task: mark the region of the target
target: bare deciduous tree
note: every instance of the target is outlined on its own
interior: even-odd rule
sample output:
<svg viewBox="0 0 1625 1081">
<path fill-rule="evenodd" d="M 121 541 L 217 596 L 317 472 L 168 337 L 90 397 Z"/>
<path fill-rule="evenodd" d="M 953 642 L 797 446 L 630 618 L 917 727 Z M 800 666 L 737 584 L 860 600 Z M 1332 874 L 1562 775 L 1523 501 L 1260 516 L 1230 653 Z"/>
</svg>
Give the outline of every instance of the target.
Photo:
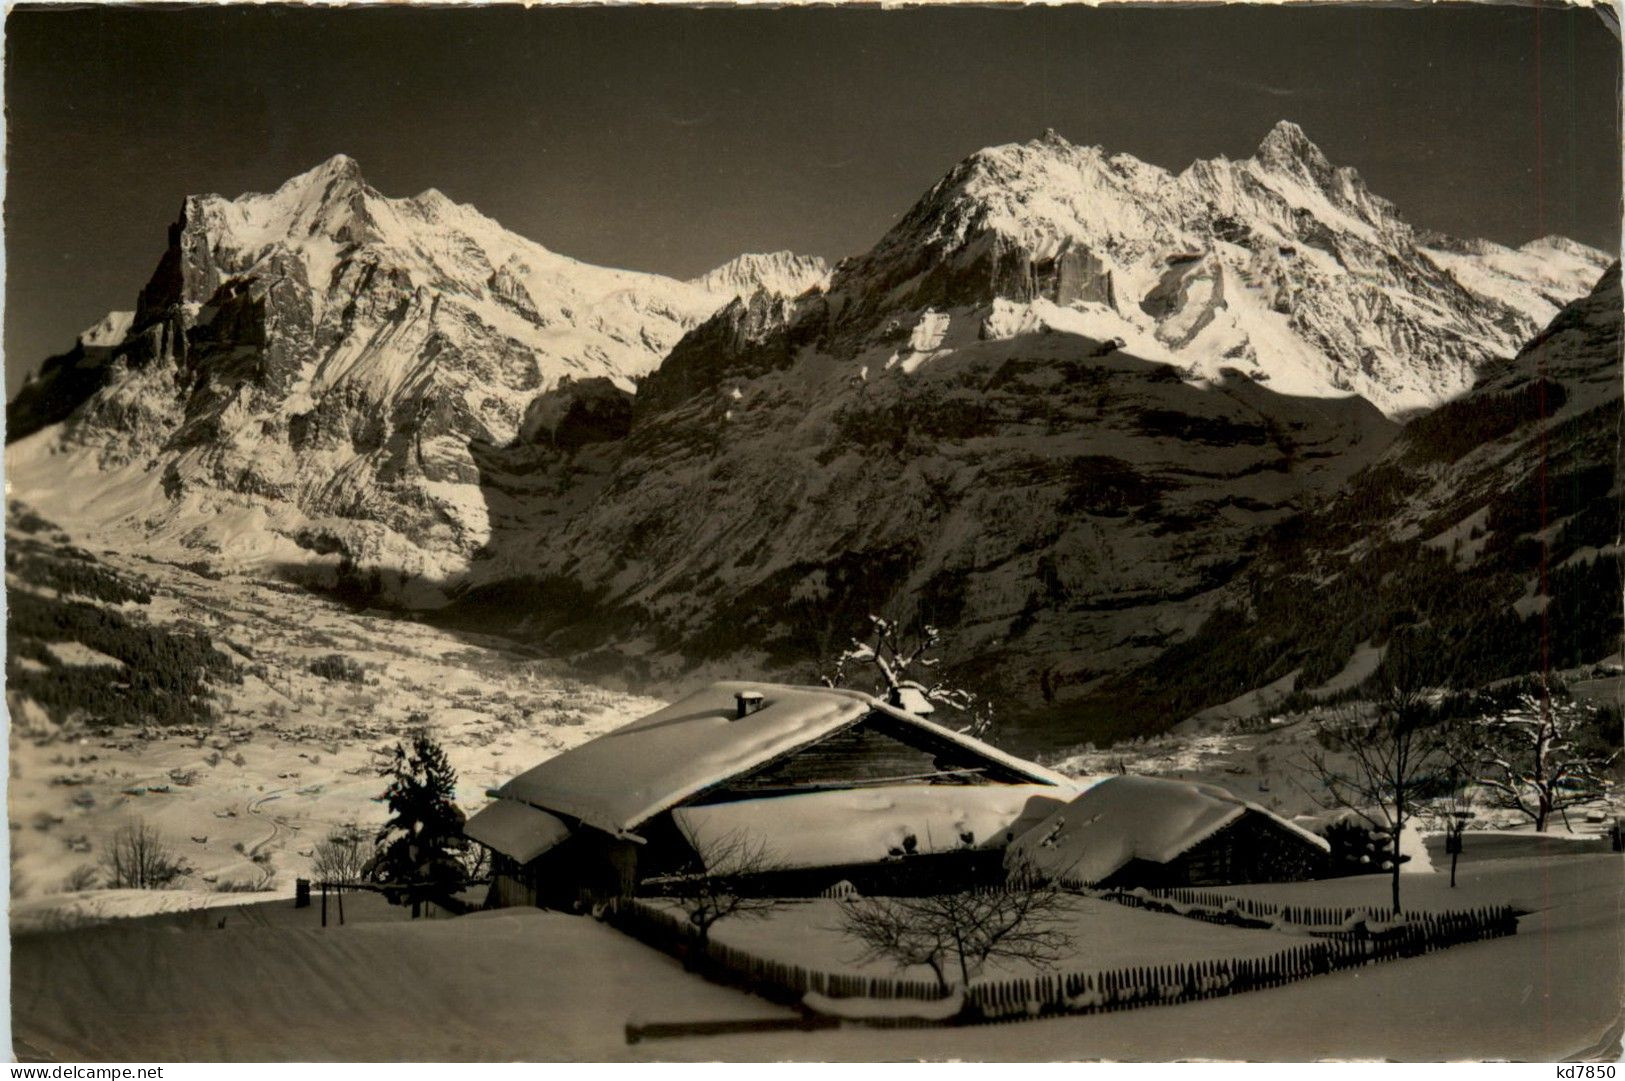
<svg viewBox="0 0 1625 1081">
<path fill-rule="evenodd" d="M 315 846 L 312 872 L 320 881 L 336 884 L 358 882 L 365 877 L 370 863 L 375 858 L 376 848 L 369 835 L 352 821 L 336 828 Z"/>
<path fill-rule="evenodd" d="M 1038 874 L 1029 866 L 1016 866 L 1005 882 L 985 889 L 912 897 L 874 897 L 849 899 L 841 903 L 841 930 L 865 946 L 858 962 L 888 960 L 900 969 L 920 965 L 930 968 L 944 994 L 963 987 L 992 959 L 1024 961 L 1039 967 L 1051 967 L 1074 947 L 1074 939 L 1064 928 L 1069 896 L 1051 879 Z"/>
<path fill-rule="evenodd" d="M 69 874 L 64 881 L 62 888 L 65 892 L 77 892 L 94 889 L 98 883 L 100 875 L 96 867 L 90 864 L 82 864 Z"/>
<path fill-rule="evenodd" d="M 466 847 L 462 854 L 462 859 L 465 881 L 472 884 L 489 880 L 493 872 L 493 866 L 490 849 L 480 844 L 473 844 Z"/>
<path fill-rule="evenodd" d="M 1613 784 L 1607 773 L 1620 751 L 1608 752 L 1598 737 L 1597 708 L 1575 700 L 1561 683 L 1542 681 L 1535 692 L 1520 695 L 1516 703 L 1473 724 L 1472 758 L 1475 778 L 1499 807 L 1521 812 L 1533 822 L 1536 832 L 1545 833 L 1551 814 L 1559 814 L 1567 824 L 1566 808 L 1590 802 L 1606 794 Z"/>
<path fill-rule="evenodd" d="M 108 887 L 115 888 L 160 889 L 169 885 L 185 872 L 184 864 L 164 842 L 154 827 L 139 819 L 122 826 L 116 831 L 104 860 L 108 875 Z"/>
<path fill-rule="evenodd" d="M 934 677 L 941 659 L 933 655 L 941 643 L 940 630 L 928 624 L 911 633 L 904 630 L 898 622 L 870 614 L 872 641 L 855 640 L 837 659 L 833 669 L 822 678 L 826 686 L 837 687 L 863 683 L 894 706 L 905 707 L 911 691 L 935 706 L 947 706 L 967 719 L 959 731 L 987 741 L 995 736 L 996 721 L 992 704 L 984 698 Z M 864 672 L 876 677 L 872 680 L 864 679 Z"/>
<path fill-rule="evenodd" d="M 1446 767 L 1444 790 L 1430 805 L 1429 825 L 1446 836 L 1446 853 L 1451 856 L 1450 887 L 1456 888 L 1459 857 L 1463 847 L 1463 834 L 1468 820 L 1473 817 L 1470 777 L 1460 743 L 1460 732 L 1453 732 L 1452 759 Z"/>
<path fill-rule="evenodd" d="M 1434 781 L 1447 772 L 1452 758 L 1449 727 L 1437 719 L 1416 665 L 1393 653 L 1370 709 L 1349 707 L 1317 722 L 1316 738 L 1325 750 L 1306 752 L 1300 767 L 1320 784 L 1305 791 L 1323 807 L 1350 811 L 1389 841 L 1393 910 L 1401 911 L 1400 890 L 1401 840 L 1405 826 L 1414 816 L 1426 812 Z"/>
<path fill-rule="evenodd" d="M 762 893 L 751 880 L 757 876 L 780 868 L 765 842 L 752 839 L 743 832 L 734 831 L 712 838 L 701 838 L 684 831 L 696 856 L 680 873 L 650 881 L 663 895 L 676 901 L 684 912 L 698 942 L 702 945 L 708 941 L 712 927 L 723 919 L 734 916 L 764 917 L 784 903 L 782 898 Z"/>
</svg>

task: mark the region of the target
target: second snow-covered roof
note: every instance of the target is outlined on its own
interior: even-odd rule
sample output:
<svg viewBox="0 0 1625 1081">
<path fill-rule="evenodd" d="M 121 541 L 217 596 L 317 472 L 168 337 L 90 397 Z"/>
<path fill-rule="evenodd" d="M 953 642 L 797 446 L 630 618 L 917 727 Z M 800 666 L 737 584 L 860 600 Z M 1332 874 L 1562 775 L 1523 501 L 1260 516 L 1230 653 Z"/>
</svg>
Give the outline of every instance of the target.
<svg viewBox="0 0 1625 1081">
<path fill-rule="evenodd" d="M 1096 784 L 1012 843 L 1011 850 L 1017 857 L 1029 859 L 1041 870 L 1072 882 L 1099 883 L 1135 859 L 1167 864 L 1250 811 L 1261 814 L 1315 846 L 1326 850 L 1327 841 L 1215 785 L 1131 775 L 1111 777 Z"/>
<path fill-rule="evenodd" d="M 625 831 L 695 795 L 880 712 L 991 760 L 1034 783 L 1066 786 L 1069 779 L 856 691 L 747 682 L 718 682 L 659 711 L 541 763 L 502 786 L 499 795 L 571 817 L 613 834 Z M 736 694 L 753 691 L 763 696 L 763 706 L 744 717 L 736 717 Z"/>
</svg>

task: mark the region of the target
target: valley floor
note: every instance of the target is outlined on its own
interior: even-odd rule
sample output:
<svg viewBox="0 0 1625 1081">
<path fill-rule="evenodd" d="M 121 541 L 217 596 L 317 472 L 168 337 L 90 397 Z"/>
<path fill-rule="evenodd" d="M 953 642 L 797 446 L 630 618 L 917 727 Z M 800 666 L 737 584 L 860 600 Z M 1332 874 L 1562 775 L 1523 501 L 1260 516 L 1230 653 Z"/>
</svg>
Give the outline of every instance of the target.
<svg viewBox="0 0 1625 1081">
<path fill-rule="evenodd" d="M 570 1060 L 597 1059 L 714 1060 L 1040 1060 L 1609 1059 L 1618 1057 L 1625 925 L 1625 861 L 1612 854 L 1466 861 L 1455 891 L 1444 874 L 1407 875 L 1407 895 L 1421 906 L 1451 907 L 1516 899 L 1535 908 L 1514 936 L 1223 999 L 1100 1015 L 960 1028 L 882 1029 L 859 1027 L 649 1040 L 628 1046 L 623 1037 L 627 1021 L 740 1020 L 791 1016 L 758 998 L 700 981 L 669 958 L 587 918 L 518 909 L 409 923 L 371 898 L 354 900 L 348 925 L 320 929 L 318 912 L 278 902 L 208 913 L 161 916 L 91 928 L 18 936 L 13 945 L 13 1025 L 20 1057 L 67 1060 Z M 1381 903 L 1387 880 L 1375 876 L 1329 882 L 1245 888 L 1293 902 Z"/>
<path fill-rule="evenodd" d="M 217 576 L 109 550 L 95 554 L 99 565 L 150 588 L 151 602 L 99 606 L 138 626 L 205 635 L 244 672 L 241 684 L 216 684 L 215 725 L 148 726 L 111 715 L 104 724 L 64 718 L 15 693 L 9 696 L 12 929 L 241 900 L 232 890 L 292 896 L 295 877 L 309 876 L 314 848 L 332 828 L 353 821 L 370 833 L 384 822 L 380 768 L 406 733 L 421 725 L 443 744 L 458 775 L 457 803 L 469 814 L 487 802 L 486 791 L 550 756 L 660 707 L 662 703 L 579 683 L 502 639 L 454 633 L 379 612 L 358 612 L 276 581 Z M 138 820 L 151 826 L 190 870 L 167 891 L 108 891 L 104 859 L 115 830 Z M 117 680 L 117 660 L 79 647 L 69 626 L 50 647 L 58 679 Z M 326 679 L 310 666 L 336 654 L 354 665 L 355 679 Z M 26 590 L 55 599 L 52 592 L 8 572 L 7 592 Z"/>
</svg>

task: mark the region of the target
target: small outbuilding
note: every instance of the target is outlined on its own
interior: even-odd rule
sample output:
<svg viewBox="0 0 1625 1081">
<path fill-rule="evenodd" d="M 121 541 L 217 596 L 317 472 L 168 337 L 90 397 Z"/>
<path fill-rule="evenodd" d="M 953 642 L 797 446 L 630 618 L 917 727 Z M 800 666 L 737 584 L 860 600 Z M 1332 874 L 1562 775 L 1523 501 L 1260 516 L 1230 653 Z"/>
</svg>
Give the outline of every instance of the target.
<svg viewBox="0 0 1625 1081">
<path fill-rule="evenodd" d="M 1007 859 L 1024 861 L 1040 872 L 1076 884 L 1108 888 L 1228 885 L 1249 882 L 1289 881 L 1323 877 L 1327 872 L 1330 849 L 1326 840 L 1216 785 L 1131 775 L 1112 777 L 1098 782 L 1011 843 Z"/>
<path fill-rule="evenodd" d="M 947 888 L 1002 875 L 1004 847 L 1078 793 L 1070 779 L 870 695 L 843 689 L 725 681 L 533 767 L 495 791 L 496 800 L 469 819 L 464 833 L 492 851 L 495 875 L 490 904 L 575 908 L 611 897 L 636 893 L 648 882 L 702 865 L 712 854 L 747 847 L 763 855 L 762 890 L 813 897 L 841 883 L 862 893 Z"/>
</svg>

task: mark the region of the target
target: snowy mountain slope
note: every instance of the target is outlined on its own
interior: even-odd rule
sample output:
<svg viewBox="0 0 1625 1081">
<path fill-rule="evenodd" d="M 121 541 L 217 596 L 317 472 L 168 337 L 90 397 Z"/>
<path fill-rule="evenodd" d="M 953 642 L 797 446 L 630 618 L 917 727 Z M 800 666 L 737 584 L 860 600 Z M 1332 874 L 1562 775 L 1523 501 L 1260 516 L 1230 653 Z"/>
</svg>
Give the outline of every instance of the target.
<svg viewBox="0 0 1625 1081">
<path fill-rule="evenodd" d="M 1396 428 L 1364 400 L 1293 398 L 1234 373 L 1197 385 L 1097 338 L 1034 330 L 965 342 L 910 370 L 902 364 L 857 375 L 847 360 L 811 348 L 820 320 L 785 324 L 785 305 L 735 304 L 684 339 L 641 390 L 625 437 L 563 453 L 545 443 L 481 452 L 492 537 L 449 617 L 539 638 L 549 650 L 609 657 L 646 674 L 671 676 L 709 662 L 809 678 L 875 610 L 944 627 L 950 664 L 1018 709 L 1150 658 L 1201 622 L 1218 590 L 1243 566 L 1260 536 L 1381 452 Z"/>
<path fill-rule="evenodd" d="M 1355 480 L 1355 488 L 1334 498 L 1322 514 L 1342 513 L 1363 486 L 1381 480 L 1389 490 L 1382 513 L 1366 522 L 1354 551 L 1411 540 L 1454 551 L 1458 565 L 1467 566 L 1481 558 L 1484 547 L 1499 548 L 1525 534 L 1521 527 L 1542 516 L 1540 488 L 1545 488 L 1543 528 L 1562 527 L 1572 514 L 1606 521 L 1619 499 L 1613 480 L 1621 393 L 1621 297 L 1619 263 L 1613 264 L 1590 293 L 1568 305 L 1515 355 L 1488 366 L 1470 392 L 1406 426 L 1386 453 Z M 1603 546 L 1615 546 L 1618 521 L 1603 531 Z M 1503 527 L 1498 538 L 1490 519 L 1494 510 Z M 1457 544 L 1476 530 L 1475 544 Z"/>
<path fill-rule="evenodd" d="M 827 283 L 830 269 L 822 258 L 798 255 L 787 250 L 770 253 L 751 253 L 742 255 L 692 280 L 692 284 L 712 292 L 748 297 L 760 288 L 778 296 L 795 297 L 813 288 L 823 288 Z"/>
<path fill-rule="evenodd" d="M 1615 263 L 1588 295 L 1566 306 L 1514 357 L 1487 367 L 1471 392 L 1407 426 L 1393 448 L 1370 469 L 1397 478 L 1395 503 L 1366 543 L 1416 540 L 1452 555 L 1457 566 L 1468 567 L 1531 534 L 1551 533 L 1541 538 L 1545 561 L 1555 567 L 1584 547 L 1583 561 L 1611 549 L 1618 560 L 1619 494 L 1616 475 L 1621 394 L 1621 296 L 1619 263 Z"/>
<path fill-rule="evenodd" d="M 1620 275 L 1616 262 L 1591 293 L 1567 306 L 1516 355 L 1489 366 L 1471 392 L 1408 424 L 1385 452 L 1312 511 L 1270 537 L 1254 564 L 1218 597 L 1215 616 L 1178 650 L 1071 703 L 1070 721 L 1080 739 L 1111 715 L 1133 715 L 1162 727 L 1210 705 L 1281 680 L 1283 692 L 1326 686 L 1367 643 L 1389 651 L 1399 642 L 1432 665 L 1428 677 L 1458 688 L 1550 668 L 1559 670 L 1599 661 L 1619 650 L 1621 631 L 1621 493 L 1618 476 L 1618 432 L 1622 404 Z"/>
<path fill-rule="evenodd" d="M 800 292 L 822 277 L 822 264 L 785 254 L 737 259 L 693 282 L 591 266 L 550 251 L 432 189 L 411 198 L 387 198 L 368 185 L 354 160 L 341 155 L 265 194 L 189 197 L 133 315 L 115 313 L 22 389 L 8 408 L 8 437 L 36 436 L 9 449 L 12 483 L 37 488 L 42 499 L 80 474 L 120 472 L 132 487 L 158 472 L 169 504 L 149 508 L 142 522 L 117 524 L 220 553 L 232 548 L 263 558 L 268 538 L 224 533 L 216 525 L 240 512 L 274 525 L 284 557 L 299 559 L 298 547 L 334 548 L 438 578 L 453 573 L 482 540 L 483 516 L 469 444 L 510 442 L 532 400 L 563 379 L 607 379 L 628 391 L 687 330 L 741 292 L 782 288 Z"/>
<path fill-rule="evenodd" d="M 1319 396 L 1362 395 L 1393 416 L 1431 407 L 1471 386 L 1478 364 L 1513 352 L 1566 302 L 1588 290 L 1607 263 L 1606 255 L 1556 237 L 1514 252 L 1486 242 L 1419 236 L 1388 202 L 1370 193 L 1354 169 L 1334 167 L 1296 125 L 1282 121 L 1249 159 L 1197 161 L 1177 175 L 1125 155 L 1070 143 L 1053 131 L 1032 142 L 988 148 L 966 159 L 933 188 L 870 253 L 839 265 L 829 287 L 838 336 L 849 350 L 860 350 L 870 336 L 947 308 L 1047 301 L 1111 330 L 1142 356 L 1166 359 L 1201 377 L 1231 366 L 1291 393 Z M 1028 321 L 1052 321 L 1046 312 L 1032 311 Z"/>
<path fill-rule="evenodd" d="M 94 325 L 81 332 L 77 340 L 80 345 L 89 348 L 109 348 L 118 346 L 127 336 L 135 313 L 127 311 L 115 311 L 109 313 Z"/>
<path fill-rule="evenodd" d="M 1472 291 L 1490 296 L 1530 317 L 1537 325 L 1544 326 L 1575 296 L 1575 282 L 1595 281 L 1608 262 L 1605 254 L 1562 237 L 1553 236 L 1531 241 L 1515 249 L 1482 240 L 1463 241 L 1431 235 L 1425 238 L 1424 251 Z"/>
</svg>

